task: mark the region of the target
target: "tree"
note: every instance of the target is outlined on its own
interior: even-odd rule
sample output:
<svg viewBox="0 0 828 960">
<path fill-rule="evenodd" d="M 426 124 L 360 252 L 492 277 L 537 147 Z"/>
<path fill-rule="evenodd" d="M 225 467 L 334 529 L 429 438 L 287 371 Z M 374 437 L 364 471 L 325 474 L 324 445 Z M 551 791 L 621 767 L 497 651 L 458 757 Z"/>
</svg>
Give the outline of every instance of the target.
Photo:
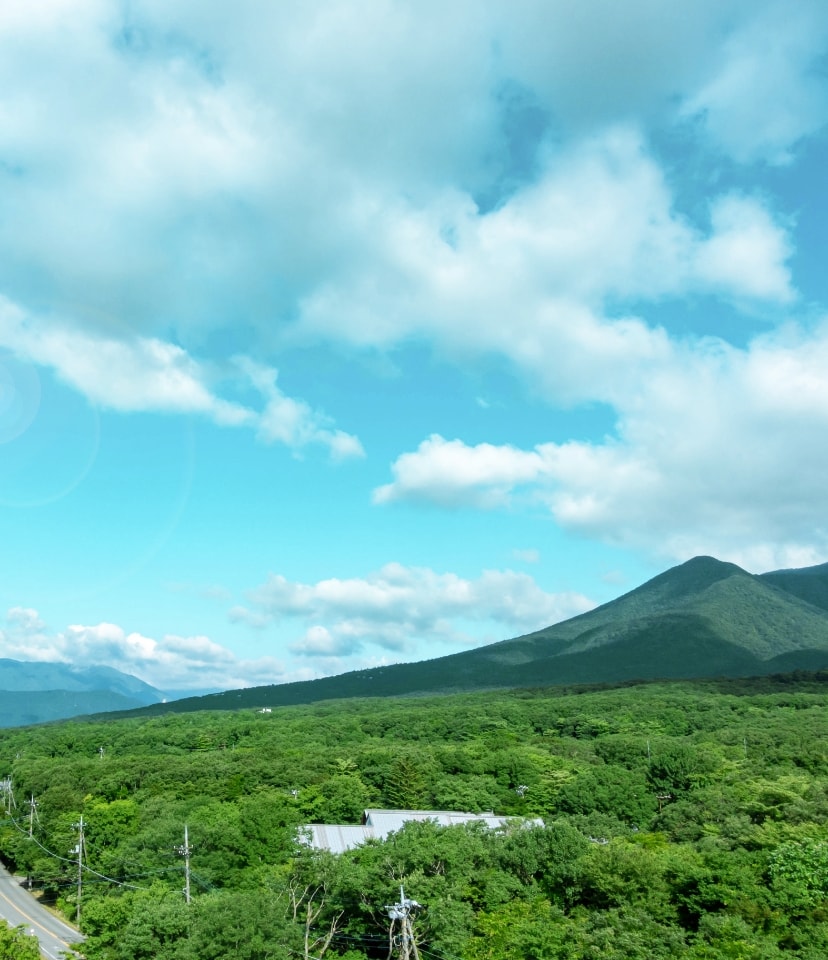
<svg viewBox="0 0 828 960">
<path fill-rule="evenodd" d="M 770 856 L 768 866 L 768 874 L 774 891 L 782 901 L 800 912 L 828 900 L 828 843 L 820 842 L 788 842 L 780 845 Z"/>
<path fill-rule="evenodd" d="M 640 826 L 647 825 L 657 810 L 657 801 L 648 788 L 645 777 L 639 772 L 620 767 L 606 765 L 600 768 L 587 770 L 562 786 L 558 796 L 558 806 L 561 811 L 572 814 L 588 814 L 596 811 L 602 813 L 611 814 L 628 823 Z"/>
<path fill-rule="evenodd" d="M 469 942 L 468 955 L 471 960 L 525 960 L 528 956 L 540 960 L 562 960 L 571 955 L 565 951 L 564 943 L 567 924 L 563 914 L 543 899 L 527 901 L 518 900 L 505 904 L 496 911 L 482 914 L 478 917 L 474 935 Z"/>
<path fill-rule="evenodd" d="M 290 960 L 301 954 L 301 936 L 298 928 L 286 915 L 286 903 L 278 897 L 264 891 L 216 891 L 196 899 L 193 903 L 188 937 L 175 960 Z M 321 951 L 314 956 L 323 956 Z"/>
<path fill-rule="evenodd" d="M 0 920 L 0 960 L 39 960 L 40 954 L 37 938 L 31 935 L 22 927 L 11 928 L 5 921 Z"/>
</svg>

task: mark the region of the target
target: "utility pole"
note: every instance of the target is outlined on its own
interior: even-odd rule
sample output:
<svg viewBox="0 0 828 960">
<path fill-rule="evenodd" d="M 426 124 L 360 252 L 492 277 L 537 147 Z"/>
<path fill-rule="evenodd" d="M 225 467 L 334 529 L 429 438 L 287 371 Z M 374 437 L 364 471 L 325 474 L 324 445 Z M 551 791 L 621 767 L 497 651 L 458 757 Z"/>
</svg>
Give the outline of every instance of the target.
<svg viewBox="0 0 828 960">
<path fill-rule="evenodd" d="M 80 821 L 73 826 L 79 831 L 78 843 L 72 852 L 77 853 L 77 892 L 76 921 L 79 925 L 81 917 L 83 856 L 84 848 L 84 824 L 83 815 L 81 814 Z"/>
<path fill-rule="evenodd" d="M 6 813 L 11 816 L 12 812 L 16 805 L 14 798 L 12 778 L 8 777 L 0 781 L 0 792 L 4 798 L 4 805 L 6 809 Z"/>
<path fill-rule="evenodd" d="M 389 934 L 389 940 L 392 949 L 394 942 L 394 926 L 396 922 L 400 922 L 399 944 L 400 948 L 400 960 L 420 960 L 419 954 L 411 925 L 411 913 L 415 910 L 420 909 L 421 905 L 415 901 L 405 897 L 403 886 L 401 883 L 400 888 L 400 901 L 392 905 L 386 905 L 386 909 L 391 922 Z"/>
<path fill-rule="evenodd" d="M 37 812 L 37 805 L 33 794 L 31 794 L 29 804 L 30 808 L 29 813 L 29 838 L 33 839 L 33 831 L 34 821 L 39 819 Z"/>
<path fill-rule="evenodd" d="M 192 849 L 189 845 L 188 836 L 188 827 L 185 823 L 184 832 L 184 843 L 174 848 L 177 853 L 185 858 L 185 884 L 184 891 L 186 904 L 190 904 L 191 900 L 190 883 L 190 857 Z"/>
</svg>

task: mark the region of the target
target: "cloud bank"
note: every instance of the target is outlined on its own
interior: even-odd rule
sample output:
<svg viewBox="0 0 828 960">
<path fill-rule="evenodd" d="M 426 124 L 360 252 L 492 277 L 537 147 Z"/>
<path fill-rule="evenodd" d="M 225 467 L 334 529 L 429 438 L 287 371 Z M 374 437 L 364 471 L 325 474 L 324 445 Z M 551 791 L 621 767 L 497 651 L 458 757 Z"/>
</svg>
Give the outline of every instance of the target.
<svg viewBox="0 0 828 960">
<path fill-rule="evenodd" d="M 329 579 L 310 584 L 293 582 L 279 574 L 271 574 L 265 583 L 248 593 L 248 607 L 237 607 L 230 613 L 233 618 L 260 627 L 292 618 L 305 624 L 303 636 L 290 648 L 299 657 L 346 657 L 372 649 L 395 655 L 395 659 L 421 659 L 416 655 L 424 642 L 440 641 L 456 646 L 470 646 L 528 632 L 591 609 L 595 603 L 576 593 L 551 594 L 543 590 L 529 575 L 512 571 L 486 571 L 474 581 L 452 574 L 391 563 L 365 578 Z"/>
<path fill-rule="evenodd" d="M 88 666 L 107 666 L 138 677 L 161 691 L 214 688 L 222 690 L 281 682 L 286 678 L 284 660 L 268 656 L 251 659 L 239 658 L 228 649 L 204 636 L 185 637 L 170 635 L 157 639 L 128 631 L 116 624 L 103 622 L 95 625 L 71 625 L 60 631 L 52 631 L 33 608 L 14 607 L 7 612 L 5 627 L 0 628 L 0 655 L 13 659 L 32 661 L 82 663 Z"/>
<path fill-rule="evenodd" d="M 261 649 L 285 646 L 269 637 L 276 627 L 294 634 L 295 639 L 278 657 L 268 654 L 244 658 L 206 636 L 165 635 L 157 639 L 106 621 L 92 625 L 74 624 L 57 631 L 50 628 L 33 608 L 15 607 L 7 611 L 5 626 L 0 627 L 0 656 L 25 660 L 73 662 L 109 666 L 142 679 L 161 690 L 226 689 L 302 680 L 384 663 L 421 659 L 431 644 L 443 644 L 448 652 L 528 632 L 591 609 L 595 604 L 585 596 L 572 592 L 554 594 L 544 591 L 530 576 L 512 571 L 485 571 L 477 580 L 390 563 L 381 570 L 364 578 L 331 579 L 305 585 L 275 574 L 247 594 L 248 604 L 231 608 L 229 620 L 257 628 L 256 646 Z"/>
</svg>

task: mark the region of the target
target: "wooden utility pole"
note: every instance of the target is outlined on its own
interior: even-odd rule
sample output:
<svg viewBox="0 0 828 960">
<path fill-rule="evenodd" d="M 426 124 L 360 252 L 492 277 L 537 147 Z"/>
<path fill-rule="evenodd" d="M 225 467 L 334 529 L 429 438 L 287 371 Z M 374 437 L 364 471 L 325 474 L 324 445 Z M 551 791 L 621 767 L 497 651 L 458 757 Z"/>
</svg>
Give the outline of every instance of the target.
<svg viewBox="0 0 828 960">
<path fill-rule="evenodd" d="M 74 852 L 77 852 L 77 892 L 76 915 L 76 923 L 79 924 L 81 917 L 82 893 L 83 854 L 84 852 L 84 824 L 83 815 L 81 814 L 79 823 L 75 824 L 75 828 L 79 830 L 78 842 Z"/>
</svg>

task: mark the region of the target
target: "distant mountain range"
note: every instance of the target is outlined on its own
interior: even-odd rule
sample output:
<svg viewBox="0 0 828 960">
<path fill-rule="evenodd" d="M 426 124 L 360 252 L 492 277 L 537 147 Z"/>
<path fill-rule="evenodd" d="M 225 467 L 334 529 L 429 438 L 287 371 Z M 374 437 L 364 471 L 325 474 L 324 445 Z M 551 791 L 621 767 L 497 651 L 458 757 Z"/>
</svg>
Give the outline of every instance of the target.
<svg viewBox="0 0 828 960">
<path fill-rule="evenodd" d="M 33 662 L 0 659 L 0 727 L 24 725 L 92 713 L 126 710 L 158 702 L 164 698 L 164 694 L 135 677 L 107 667 L 78 668 L 65 663 Z"/>
<path fill-rule="evenodd" d="M 353 697 L 395 696 L 554 685 L 608 683 L 638 679 L 754 676 L 828 668 L 828 565 L 753 575 L 737 566 L 708 557 L 698 557 L 669 570 L 619 598 L 589 612 L 530 634 L 428 661 L 374 668 L 317 680 L 238 690 L 145 707 L 139 713 L 265 707 Z"/>
</svg>

